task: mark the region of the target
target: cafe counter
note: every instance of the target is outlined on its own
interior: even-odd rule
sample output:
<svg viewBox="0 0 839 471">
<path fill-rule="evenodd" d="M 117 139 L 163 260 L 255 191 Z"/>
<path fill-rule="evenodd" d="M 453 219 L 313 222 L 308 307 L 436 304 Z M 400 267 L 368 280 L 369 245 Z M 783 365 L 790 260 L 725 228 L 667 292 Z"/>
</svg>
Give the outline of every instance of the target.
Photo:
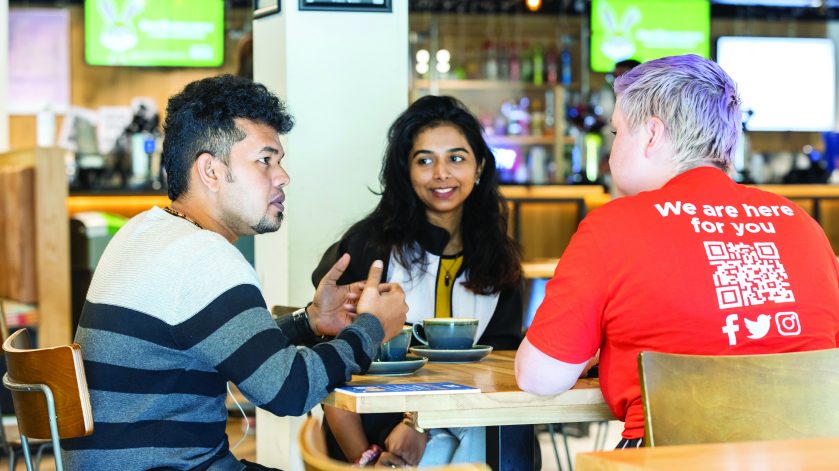
<svg viewBox="0 0 839 471">
<path fill-rule="evenodd" d="M 129 218 L 154 206 L 164 207 L 170 204 L 169 198 L 164 194 L 126 194 L 115 194 L 101 195 L 89 194 L 77 195 L 71 194 L 66 200 L 67 211 L 70 218 L 79 212 L 98 211 L 122 215 Z"/>
<path fill-rule="evenodd" d="M 586 214 L 608 202 L 612 197 L 599 185 L 565 185 L 531 186 L 501 186 L 502 195 L 507 199 L 510 212 L 509 234 L 520 242 L 524 249 L 524 260 L 547 259 L 560 257 L 580 222 Z M 835 251 L 839 254 L 839 185 L 764 185 L 757 187 L 789 198 L 812 216 L 822 225 Z M 92 194 L 71 194 L 67 199 L 67 209 L 69 216 L 85 211 L 103 211 L 131 217 L 155 205 L 163 207 L 171 203 L 165 194 L 138 194 L 125 193 L 104 195 Z"/>
</svg>

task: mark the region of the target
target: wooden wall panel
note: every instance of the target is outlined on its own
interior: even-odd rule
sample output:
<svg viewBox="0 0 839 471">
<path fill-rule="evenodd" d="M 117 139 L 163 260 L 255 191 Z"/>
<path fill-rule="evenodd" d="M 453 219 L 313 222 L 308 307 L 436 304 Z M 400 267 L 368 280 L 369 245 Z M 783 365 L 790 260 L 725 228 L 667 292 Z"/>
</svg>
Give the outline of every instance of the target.
<svg viewBox="0 0 839 471">
<path fill-rule="evenodd" d="M 11 249 L 19 251 L 34 249 L 34 260 L 26 262 L 27 270 L 34 270 L 37 297 L 34 301 L 37 306 L 38 320 L 38 342 L 40 346 L 62 345 L 71 342 L 69 223 L 65 203 L 67 196 L 66 173 L 64 163 L 64 151 L 52 148 L 41 148 L 34 150 L 13 152 L 0 154 L 0 167 L 4 172 L 13 174 L 26 169 L 32 179 L 25 196 L 17 197 L 17 206 L 10 207 L 4 203 L 2 224 L 12 224 L 31 231 L 17 244 L 11 245 Z M 12 186 L 7 179 L 3 184 L 0 196 L 9 196 L 11 200 L 16 192 L 6 190 Z M 0 260 L 0 270 L 8 271 L 6 264 L 10 262 L 7 256 Z M 16 213 L 10 216 L 11 210 L 22 212 L 27 205 L 26 215 Z"/>
<path fill-rule="evenodd" d="M 33 168 L 15 167 L 0 168 L 0 229 L 0 273 L 0 298 L 6 298 L 25 303 L 34 303 L 37 299 L 36 274 L 36 246 L 31 243 L 35 238 L 34 181 L 35 181 Z"/>
<path fill-rule="evenodd" d="M 823 199 L 819 201 L 819 221 L 836 254 L 839 255 L 839 199 Z"/>
<path fill-rule="evenodd" d="M 567 246 L 578 225 L 579 211 L 579 204 L 572 201 L 564 201 L 560 202 L 543 202 L 521 203 L 519 207 L 520 215 L 520 239 L 524 253 L 523 260 L 533 260 L 549 258 L 559 258 Z"/>
</svg>

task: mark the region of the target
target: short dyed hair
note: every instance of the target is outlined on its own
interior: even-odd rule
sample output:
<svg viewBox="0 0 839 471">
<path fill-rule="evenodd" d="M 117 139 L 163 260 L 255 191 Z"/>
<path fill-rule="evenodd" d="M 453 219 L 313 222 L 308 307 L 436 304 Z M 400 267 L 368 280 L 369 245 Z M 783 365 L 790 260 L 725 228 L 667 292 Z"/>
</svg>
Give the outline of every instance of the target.
<svg viewBox="0 0 839 471">
<path fill-rule="evenodd" d="M 163 164 L 167 174 L 168 196 L 173 201 L 188 190 L 190 170 L 197 157 L 206 151 L 228 166 L 231 146 L 246 138 L 246 134 L 236 126 L 235 119 L 243 119 L 270 126 L 280 134 L 286 134 L 292 129 L 294 121 L 282 102 L 263 85 L 246 78 L 229 75 L 221 75 L 191 82 L 179 93 L 170 98 L 167 108 L 167 115 L 164 123 Z"/>
<path fill-rule="evenodd" d="M 616 79 L 614 86 L 618 104 L 630 129 L 635 129 L 649 118 L 657 117 L 664 123 L 667 135 L 674 148 L 679 173 L 701 165 L 711 164 L 725 170 L 730 167 L 741 129 L 740 101 L 734 80 L 714 62 L 696 55 L 683 55 L 666 57 L 644 63 L 626 72 Z"/>
</svg>

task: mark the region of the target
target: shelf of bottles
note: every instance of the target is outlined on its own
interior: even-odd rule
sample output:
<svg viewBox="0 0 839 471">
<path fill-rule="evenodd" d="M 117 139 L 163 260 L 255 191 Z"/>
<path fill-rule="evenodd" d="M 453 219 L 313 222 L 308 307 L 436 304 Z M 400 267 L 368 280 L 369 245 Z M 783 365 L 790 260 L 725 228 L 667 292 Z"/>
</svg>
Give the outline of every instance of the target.
<svg viewBox="0 0 839 471">
<path fill-rule="evenodd" d="M 544 136 L 532 136 L 510 135 L 496 136 L 498 135 L 489 135 L 486 136 L 488 144 L 491 146 L 505 145 L 530 146 L 536 145 L 551 146 L 556 144 L 556 137 L 552 135 Z M 574 137 L 570 136 L 561 136 L 561 143 L 567 145 L 573 145 L 575 141 Z"/>
<path fill-rule="evenodd" d="M 449 91 L 469 91 L 494 90 L 515 91 L 513 90 L 536 92 L 543 91 L 556 85 L 544 84 L 537 84 L 519 81 L 499 80 L 471 79 L 439 79 L 435 80 L 423 79 L 415 79 L 413 83 L 414 88 L 419 89 L 435 89 Z M 567 89 L 572 89 L 577 87 L 576 82 L 571 82 L 567 85 L 562 85 Z"/>
<path fill-rule="evenodd" d="M 539 33 L 525 38 L 506 33 L 480 37 L 482 26 L 458 23 L 467 32 L 460 34 L 440 34 L 439 25 L 432 21 L 416 32 L 412 42 L 412 64 L 411 101 L 428 94 L 456 96 L 479 118 L 488 143 L 494 152 L 500 180 L 504 184 L 552 185 L 559 184 L 585 184 L 596 180 L 598 169 L 597 148 L 574 113 L 582 111 L 581 120 L 589 114 L 575 105 L 580 99 L 581 83 L 574 80 L 574 37 L 565 32 L 559 36 L 554 26 L 543 25 Z"/>
<path fill-rule="evenodd" d="M 501 184 L 532 184 L 536 185 L 568 183 L 572 152 L 577 140 L 574 136 L 567 135 L 564 116 L 557 119 L 556 110 L 564 110 L 566 98 L 565 88 L 561 85 L 536 84 L 518 81 L 455 79 L 414 79 L 412 90 L 412 101 L 426 94 L 454 95 L 465 103 L 481 122 L 487 142 L 493 150 Z"/>
</svg>

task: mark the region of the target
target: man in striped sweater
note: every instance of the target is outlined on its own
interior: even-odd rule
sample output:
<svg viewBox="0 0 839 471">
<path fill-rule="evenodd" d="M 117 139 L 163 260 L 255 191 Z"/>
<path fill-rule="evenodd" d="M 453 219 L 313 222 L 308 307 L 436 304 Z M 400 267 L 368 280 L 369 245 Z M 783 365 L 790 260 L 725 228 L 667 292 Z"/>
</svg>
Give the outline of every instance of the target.
<svg viewBox="0 0 839 471">
<path fill-rule="evenodd" d="M 72 470 L 123 470 L 176 469 L 225 470 L 266 469 L 237 459 L 230 453 L 226 435 L 226 382 L 231 381 L 256 405 L 279 415 L 301 415 L 317 404 L 335 387 L 368 368 L 382 341 L 400 332 L 408 309 L 399 285 L 380 284 L 381 262 L 374 262 L 367 281 L 338 287 L 337 281 L 350 260 L 348 254 L 341 258 L 323 280 L 308 308 L 275 324 L 266 308 L 255 271 L 232 244 L 239 236 L 277 231 L 283 215 L 284 189 L 290 179 L 280 164 L 284 154 L 278 135 L 289 132 L 294 122 L 280 101 L 262 85 L 230 75 L 194 81 L 168 102 L 163 151 L 171 207 L 153 208 L 133 218 L 115 235 L 99 262 L 83 309 L 76 340 L 82 347 L 95 424 L 93 436 L 62 442 L 66 465 Z M 318 334 L 336 337 L 309 349 L 293 345 L 313 340 Z"/>
</svg>

